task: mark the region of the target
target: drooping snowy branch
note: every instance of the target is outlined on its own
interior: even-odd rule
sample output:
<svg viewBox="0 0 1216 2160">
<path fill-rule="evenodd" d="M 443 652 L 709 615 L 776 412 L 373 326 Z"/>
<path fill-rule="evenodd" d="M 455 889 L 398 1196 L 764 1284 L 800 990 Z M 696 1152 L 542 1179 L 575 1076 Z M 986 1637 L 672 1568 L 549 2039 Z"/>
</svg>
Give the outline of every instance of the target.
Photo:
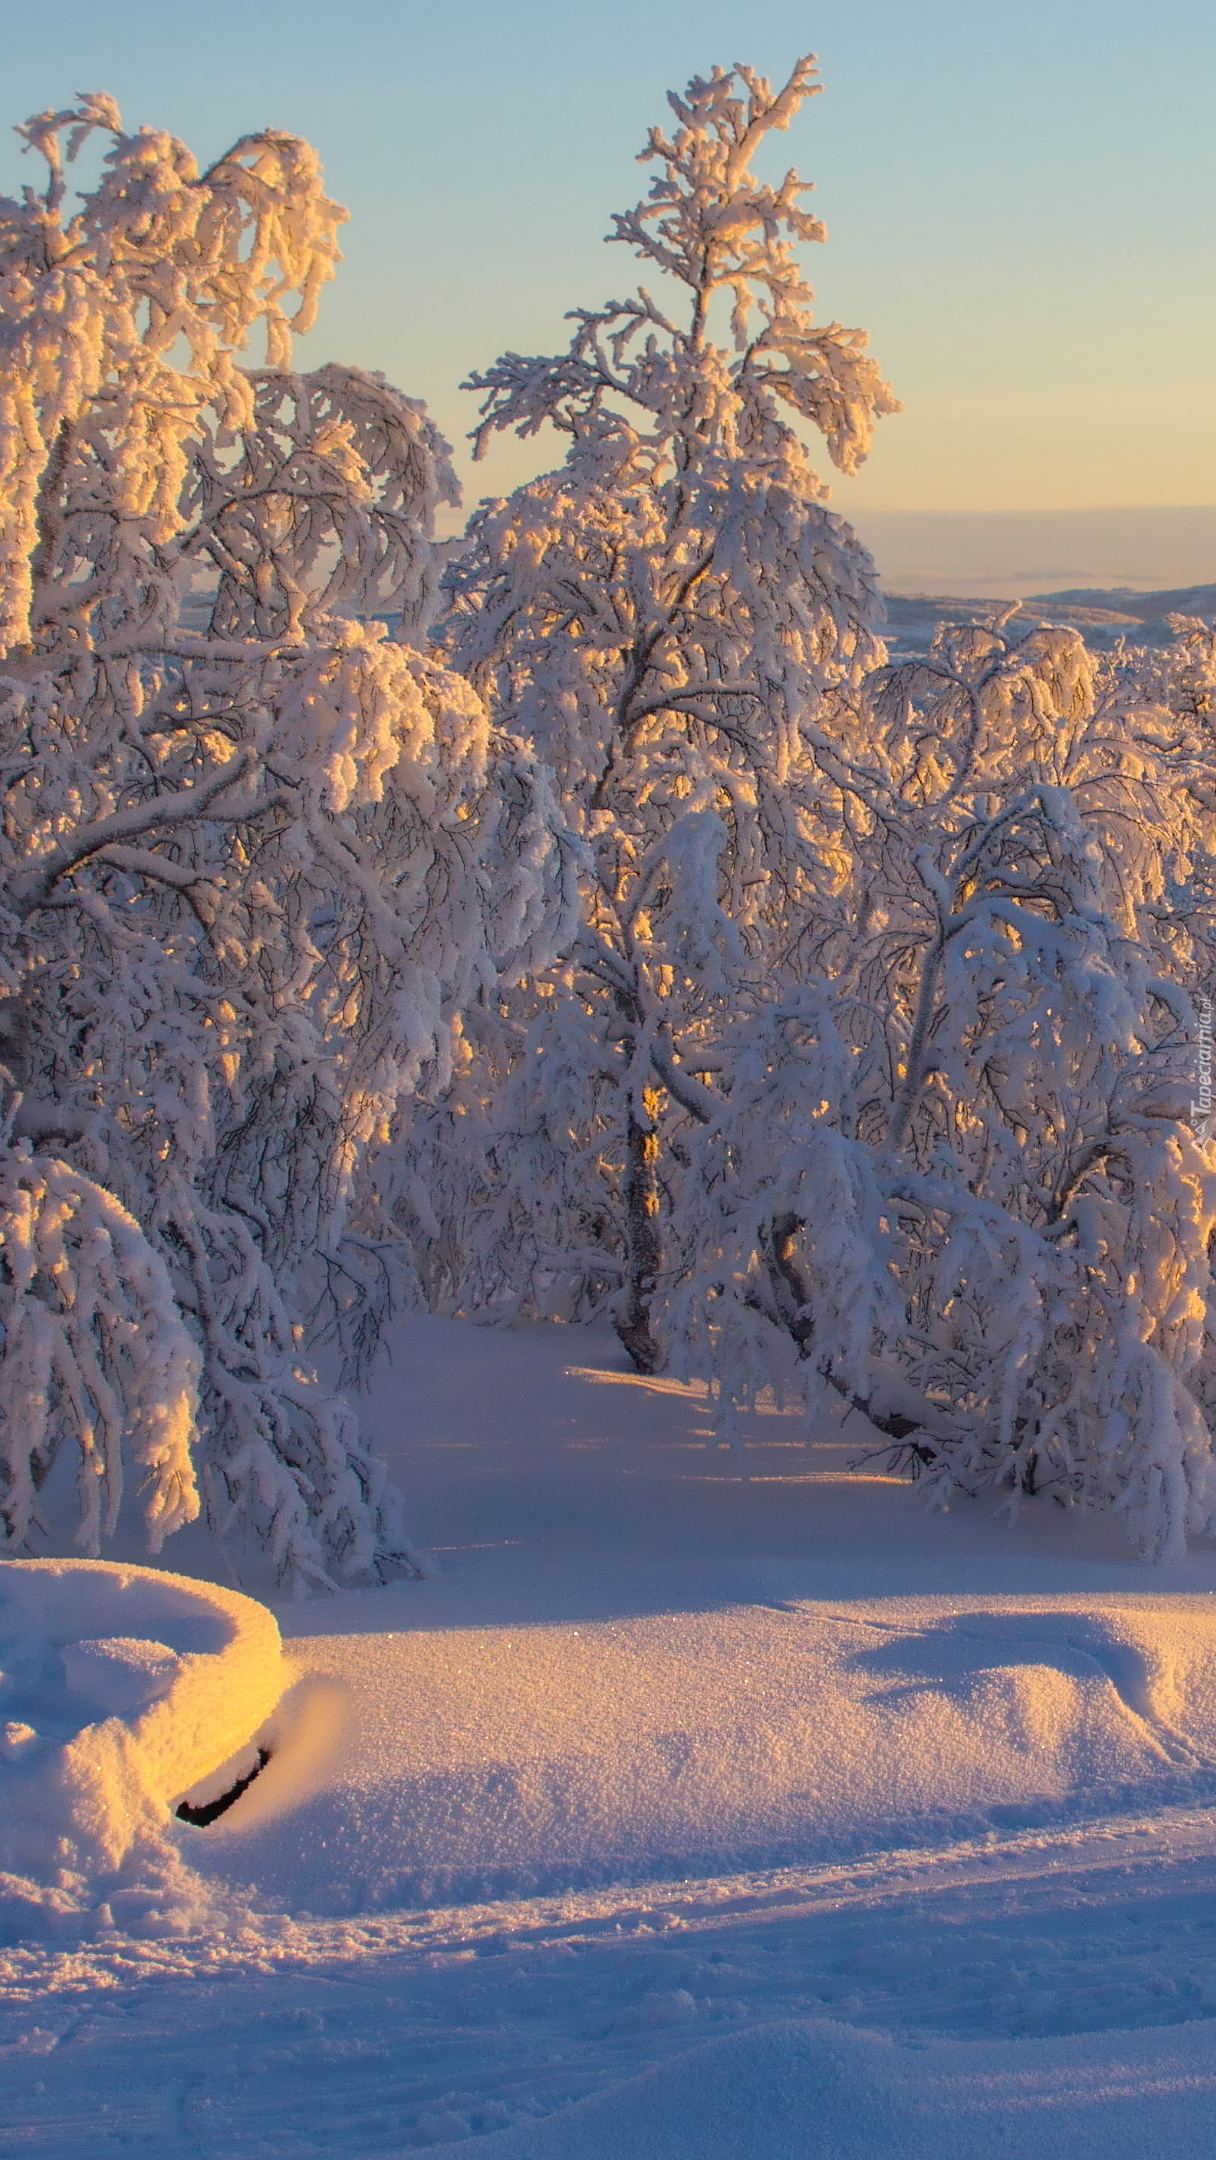
<svg viewBox="0 0 1216 2160">
<path fill-rule="evenodd" d="M 0 1546 L 20 1550 L 38 1527 L 38 1494 L 62 1447 L 79 1448 L 80 1546 L 93 1557 L 117 1525 L 127 1459 L 140 1470 L 150 1549 L 157 1553 L 166 1537 L 200 1512 L 191 1446 L 197 1403 L 199 1354 L 176 1308 L 167 1269 L 138 1226 L 112 1195 L 60 1160 L 32 1155 L 27 1142 L 0 1155 Z"/>
<path fill-rule="evenodd" d="M 77 552 L 84 583 L 99 531 L 119 514 L 123 541 L 140 557 L 174 541 L 199 424 L 209 414 L 223 430 L 240 430 L 254 417 L 252 385 L 235 361 L 256 325 L 264 325 L 270 366 L 288 366 L 291 332 L 310 328 L 321 286 L 333 273 L 342 211 L 324 196 L 316 154 L 298 138 L 273 131 L 245 138 L 202 175 L 184 145 L 158 130 L 125 135 L 113 98 L 88 94 L 72 109 L 38 115 L 20 131 L 49 167 L 45 191 L 27 188 L 22 201 L 0 201 L 0 516 L 0 553 L 6 565 L 0 646 L 20 645 L 39 630 L 36 587 L 53 572 L 65 539 L 63 491 L 74 484 L 77 518 L 90 522 L 93 542 Z M 102 182 L 73 215 L 65 215 L 65 165 L 94 130 L 111 137 Z"/>
</svg>

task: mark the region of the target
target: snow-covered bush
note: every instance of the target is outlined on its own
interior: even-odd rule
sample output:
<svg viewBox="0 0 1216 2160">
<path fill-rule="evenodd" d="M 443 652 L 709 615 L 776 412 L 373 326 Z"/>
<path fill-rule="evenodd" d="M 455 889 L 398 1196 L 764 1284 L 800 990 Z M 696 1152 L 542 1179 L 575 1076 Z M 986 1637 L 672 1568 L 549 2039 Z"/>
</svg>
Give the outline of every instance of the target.
<svg viewBox="0 0 1216 2160">
<path fill-rule="evenodd" d="M 0 1874 L 6 1930 L 70 1938 L 118 1926 L 133 1934 L 182 1933 L 199 1926 L 209 1897 L 174 1845 L 172 1816 L 178 1800 L 246 1753 L 282 1695 L 285 1677 L 278 1626 L 266 1607 L 232 1590 L 148 1568 L 94 1560 L 0 1560 L 0 1639 L 4 1646 L 4 1720 L 0 1759 Z"/>
<path fill-rule="evenodd" d="M 543 774 L 497 732 L 469 682 L 417 647 L 433 597 L 432 511 L 455 490 L 443 445 L 418 405 L 358 369 L 291 370 L 291 331 L 306 330 L 335 260 L 338 221 L 309 146 L 274 131 L 246 138 L 204 173 L 168 134 L 125 134 L 112 100 L 93 96 L 22 131 L 50 168 L 46 189 L 0 205 L 0 514 L 6 566 L 0 669 L 2 1040 L 14 1138 L 66 1160 L 39 1166 L 62 1236 L 94 1269 L 137 1265 L 114 1226 L 132 1216 L 150 1243 L 132 1286 L 60 1298 L 45 1422 L 3 1441 L 11 1540 L 33 1526 L 28 1488 L 66 1427 L 105 1430 L 112 1516 L 117 1429 L 142 1448 L 137 1355 L 110 1356 L 125 1298 L 150 1298 L 168 1331 L 164 1280 L 200 1357 L 202 1483 L 214 1520 L 269 1548 L 284 1578 L 321 1584 L 411 1564 L 397 1509 L 346 1408 L 309 1374 L 305 1322 L 364 1322 L 377 1262 L 368 1162 L 424 1071 L 446 1072 L 463 1004 L 506 968 L 546 959 L 563 908 L 567 865 Z M 31 1175 L 21 1154 L 8 1162 L 6 1372 L 30 1323 L 20 1229 Z M 110 140 L 99 185 L 68 214 L 62 163 L 96 130 Z M 268 365 L 242 369 L 237 357 L 260 331 Z M 89 1499 L 84 1534 L 91 1548 L 104 1520 Z"/>
<path fill-rule="evenodd" d="M 611 1285 L 614 1324 L 638 1368 L 653 1371 L 665 1356 L 653 1313 L 675 1224 L 667 1130 L 749 980 L 765 978 L 782 943 L 792 893 L 835 880 L 807 773 L 804 729 L 834 685 L 855 681 L 879 655 L 874 565 L 849 528 L 830 511 L 791 417 L 812 422 L 845 472 L 864 458 L 876 418 L 896 408 L 859 331 L 816 326 L 793 243 L 825 238 L 794 172 L 774 187 L 752 172 L 753 157 L 816 87 L 808 59 L 778 93 L 749 69 L 719 70 L 670 100 L 678 124 L 671 138 L 654 129 L 643 157 L 658 167 L 647 200 L 615 219 L 613 233 L 668 285 L 576 314 L 570 350 L 556 357 L 505 356 L 471 385 L 484 393 L 479 441 L 492 429 L 555 429 L 570 440 L 562 467 L 481 510 L 446 580 L 452 660 L 556 773 L 563 810 L 587 845 L 580 934 L 563 965 L 507 1001 L 489 1000 L 468 1021 L 479 1054 L 446 1113 L 420 1132 L 411 1206 L 432 1272 L 431 1295 L 538 1300 L 538 1280 L 563 1285 L 576 1310 Z M 440 1220 L 434 1191 L 452 1196 Z"/>
</svg>

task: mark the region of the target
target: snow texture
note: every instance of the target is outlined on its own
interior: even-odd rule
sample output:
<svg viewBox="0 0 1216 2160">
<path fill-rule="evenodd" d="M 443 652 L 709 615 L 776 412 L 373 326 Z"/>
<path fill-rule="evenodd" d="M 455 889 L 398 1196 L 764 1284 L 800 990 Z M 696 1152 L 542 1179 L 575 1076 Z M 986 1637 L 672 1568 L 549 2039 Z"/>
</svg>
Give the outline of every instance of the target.
<svg viewBox="0 0 1216 2160">
<path fill-rule="evenodd" d="M 808 2022 L 715 2041 L 643 2075 L 609 2099 L 589 2100 L 538 2130 L 531 2126 L 483 2141 L 485 2160 L 680 2160 L 737 2160 L 746 2153 L 772 2160 L 857 2160 L 880 2153 L 911 2160 L 982 2160 L 994 2151 L 1021 2160 L 1067 2153 L 1070 2160 L 1102 2160 L 1131 2146 L 1138 2120 L 1154 2141 L 1148 2150 L 1198 2156 L 1211 2150 L 1205 2119 L 1215 2085 L 1206 2033 L 1173 2040 L 1162 2061 L 1160 2046 L 1102 2046 L 1084 2067 L 1060 2043 L 974 2048 L 941 2045 L 915 2054 L 875 2035 L 850 2032 L 826 2023 Z M 1136 2082 L 1134 2098 L 1117 2088 Z"/>
</svg>

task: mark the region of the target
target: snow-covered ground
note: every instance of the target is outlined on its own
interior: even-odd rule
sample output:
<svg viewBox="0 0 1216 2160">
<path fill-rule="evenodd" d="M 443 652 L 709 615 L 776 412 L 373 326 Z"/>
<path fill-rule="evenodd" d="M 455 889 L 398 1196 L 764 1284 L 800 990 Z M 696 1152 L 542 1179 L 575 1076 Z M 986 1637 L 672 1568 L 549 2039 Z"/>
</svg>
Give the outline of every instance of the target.
<svg viewBox="0 0 1216 2160">
<path fill-rule="evenodd" d="M 61 1752 L 125 1716 L 136 1734 L 190 1683 L 190 1747 L 156 1758 L 160 1815 L 131 1853 L 0 1855 L 30 1879 L 4 1910 L 0 2156 L 130 2150 L 172 2155 L 386 2154 L 466 2142 L 490 2160 L 813 2160 L 835 2156 L 1182 2156 L 1212 2151 L 1216 2066 L 1216 1553 L 1161 1571 L 1128 1560 L 1115 1529 L 1032 1508 L 1012 1531 L 983 1507 L 928 1518 L 910 1487 L 852 1465 L 868 1431 L 855 1416 L 806 1446 L 797 1417 L 773 1404 L 749 1419 L 741 1452 L 720 1449 L 697 1391 L 627 1374 L 610 1336 L 563 1327 L 501 1332 L 423 1319 L 405 1324 L 369 1409 L 436 1569 L 427 1582 L 277 1610 L 287 1663 L 280 1706 L 266 1721 L 273 1630 L 241 1666 L 241 1601 L 203 1594 L 191 1637 L 185 1589 L 155 1602 L 134 1576 L 114 1612 L 34 1625 L 28 1569 L 1 1616 L 3 1700 L 19 1775 L 34 1730 Z M 225 1815 L 201 1828 L 167 1814 L 183 1791 L 200 1802 L 260 1733 L 272 1760 Z M 183 1533 L 164 1557 L 199 1577 L 220 1567 L 200 1532 Z M 226 1721 L 221 1748 L 196 1730 L 209 1685 Z"/>
</svg>

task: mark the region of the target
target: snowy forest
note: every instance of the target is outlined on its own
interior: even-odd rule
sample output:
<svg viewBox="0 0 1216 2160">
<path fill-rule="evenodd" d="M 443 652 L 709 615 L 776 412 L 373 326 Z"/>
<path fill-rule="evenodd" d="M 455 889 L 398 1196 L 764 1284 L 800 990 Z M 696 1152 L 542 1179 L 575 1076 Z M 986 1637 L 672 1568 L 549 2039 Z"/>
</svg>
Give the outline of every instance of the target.
<svg viewBox="0 0 1216 2160">
<path fill-rule="evenodd" d="M 875 1458 L 917 1478 L 928 1502 L 1113 1510 L 1145 1557 L 1174 1560 L 1216 1521 L 1210 992 L 1216 977 L 1216 632 L 1178 617 L 1172 644 L 1090 651 L 1076 628 L 1025 628 L 1014 609 L 940 631 L 926 654 L 887 641 L 875 567 L 811 460 L 852 473 L 897 402 L 860 330 L 816 321 L 802 251 L 827 238 L 798 175 L 757 176 L 818 79 L 807 58 L 778 90 L 745 66 L 694 78 L 646 143 L 647 192 L 611 225 L 622 298 L 572 308 L 565 351 L 492 356 L 471 376 L 479 446 L 500 430 L 556 445 L 552 470 L 475 509 L 460 539 L 435 537 L 457 494 L 448 448 L 417 401 L 357 365 L 298 366 L 344 221 L 307 143 L 274 130 L 243 138 L 206 170 L 168 133 L 132 132 L 102 93 L 23 125 L 38 180 L 0 208 L 0 1080 L 0 1551 L 101 1553 L 136 1490 L 151 1552 L 203 1510 L 232 1551 L 265 1550 L 298 1594 L 417 1573 L 408 1517 L 355 1414 L 393 1314 L 414 1308 L 501 1324 L 609 1319 L 636 1372 L 709 1382 L 722 1439 L 767 1387 L 801 1391 L 808 1421 L 841 1400 L 865 1417 Z M 74 159 L 102 147 L 96 184 L 73 194 Z"/>
</svg>

